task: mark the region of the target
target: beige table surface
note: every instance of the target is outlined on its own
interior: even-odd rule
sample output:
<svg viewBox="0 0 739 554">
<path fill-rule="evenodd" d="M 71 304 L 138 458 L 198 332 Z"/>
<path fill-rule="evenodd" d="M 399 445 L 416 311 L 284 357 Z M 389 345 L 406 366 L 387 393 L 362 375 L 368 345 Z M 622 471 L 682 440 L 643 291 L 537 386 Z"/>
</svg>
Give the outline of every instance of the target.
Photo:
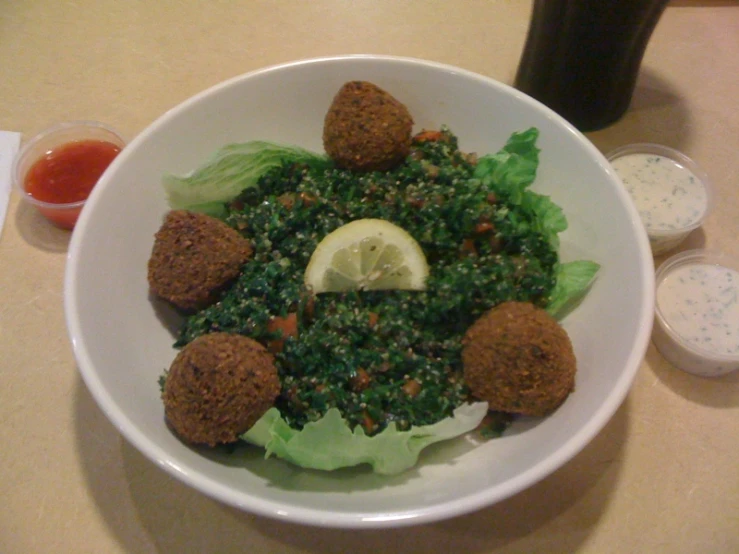
<svg viewBox="0 0 739 554">
<path fill-rule="evenodd" d="M 674 370 L 651 345 L 629 396 L 608 425 L 573 461 L 530 489 L 493 507 L 447 522 L 399 530 L 364 532 L 307 528 L 247 515 L 203 497 L 166 475 L 125 442 L 98 409 L 78 375 L 63 321 L 62 285 L 69 234 L 49 226 L 13 195 L 0 244 L 0 553 L 123 552 L 489 553 L 496 552 L 739 552 L 739 376 L 707 381 Z M 300 58 L 343 53 L 378 53 L 413 56 L 454 64 L 511 83 L 531 12 L 527 0 L 409 1 L 405 0 L 223 1 L 126 0 L 28 1 L 0 1 L 0 129 L 31 133 L 60 120 L 86 118 L 107 121 L 131 138 L 163 112 L 202 89 L 248 70 Z M 713 179 L 720 200 L 704 229 L 691 235 L 689 246 L 705 245 L 739 255 L 739 2 L 681 1 L 669 7 L 653 36 L 631 110 L 620 122 L 589 137 L 603 152 L 628 141 L 655 141 L 679 148 L 698 160 Z"/>
</svg>

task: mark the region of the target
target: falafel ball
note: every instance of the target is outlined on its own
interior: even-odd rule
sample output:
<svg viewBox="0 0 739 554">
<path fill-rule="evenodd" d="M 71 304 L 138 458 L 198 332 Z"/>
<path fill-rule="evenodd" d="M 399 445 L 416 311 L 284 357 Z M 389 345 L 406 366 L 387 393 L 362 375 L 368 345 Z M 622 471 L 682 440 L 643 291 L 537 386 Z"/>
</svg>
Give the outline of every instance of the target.
<svg viewBox="0 0 739 554">
<path fill-rule="evenodd" d="M 184 347 L 175 358 L 167 374 L 162 393 L 166 420 L 179 437 L 192 444 L 212 446 L 234 442 L 261 418 L 273 404 L 280 391 L 280 382 L 272 355 L 259 343 L 242 335 L 217 332 L 200 336 Z"/>
<path fill-rule="evenodd" d="M 382 89 L 372 83 L 361 81 L 353 81 L 345 83 L 335 96 L 325 117 L 323 135 L 324 150 L 334 161 L 338 167 L 359 172 L 384 171 L 391 169 L 402 163 L 410 151 L 413 120 L 406 106 Z"/>
<path fill-rule="evenodd" d="M 251 256 L 252 250 L 249 241 L 236 231 L 221 221 L 207 215 L 183 210 L 175 210 L 168 213 L 163 224 L 156 234 L 151 256 L 148 263 L 148 281 L 152 292 L 184 310 L 200 309 L 216 301 L 221 289 L 240 274 L 242 266 Z"/>
<path fill-rule="evenodd" d="M 529 303 L 510 301 L 501 304 L 482 315 L 467 331 L 463 339 L 462 361 L 464 378 L 473 396 L 488 403 L 490 410 L 534 416 L 544 416 L 554 411 L 567 397 L 574 388 L 576 361 L 572 345 L 566 331 L 544 310 Z"/>
</svg>

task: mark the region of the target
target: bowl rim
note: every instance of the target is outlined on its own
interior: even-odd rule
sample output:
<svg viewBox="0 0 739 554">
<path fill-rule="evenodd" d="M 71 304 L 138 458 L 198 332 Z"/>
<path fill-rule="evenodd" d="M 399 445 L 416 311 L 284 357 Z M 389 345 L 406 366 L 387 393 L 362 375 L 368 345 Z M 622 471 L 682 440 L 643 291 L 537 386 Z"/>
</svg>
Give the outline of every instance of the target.
<svg viewBox="0 0 739 554">
<path fill-rule="evenodd" d="M 84 129 L 88 128 L 99 129 L 109 133 L 119 141 L 118 145 L 123 150 L 126 145 L 126 140 L 115 128 L 103 122 L 91 120 L 72 120 L 55 124 L 37 133 L 24 143 L 13 159 L 11 170 L 12 183 L 13 187 L 26 201 L 35 206 L 48 210 L 71 210 L 81 208 L 89 199 L 89 194 L 87 199 L 65 203 L 56 203 L 39 200 L 25 190 L 24 182 L 25 174 L 21 176 L 21 164 L 31 149 L 47 138 L 61 132 L 76 129 Z M 67 142 L 73 142 L 84 139 L 74 139 Z"/>
<path fill-rule="evenodd" d="M 637 326 L 638 331 L 624 370 L 597 415 L 582 427 L 547 458 L 526 471 L 499 485 L 463 498 L 417 508 L 385 513 L 348 512 L 295 506 L 272 500 L 252 498 L 248 500 L 243 495 L 210 478 L 174 462 L 161 447 L 132 426 L 127 416 L 113 400 L 94 370 L 81 333 L 81 325 L 76 313 L 77 297 L 74 285 L 78 271 L 76 261 L 93 210 L 83 210 L 69 246 L 64 284 L 65 315 L 69 336 L 82 378 L 99 407 L 122 435 L 152 462 L 183 482 L 204 494 L 228 505 L 260 515 L 306 525 L 336 528 L 377 528 L 400 527 L 443 520 L 475 511 L 510 497 L 553 473 L 580 452 L 602 429 L 622 403 L 629 390 L 646 352 L 652 327 L 654 307 L 654 275 L 648 240 L 635 207 L 629 201 L 626 191 L 617 190 L 624 195 L 624 204 L 636 233 L 638 252 L 642 260 L 642 280 L 645 284 L 640 300 L 644 310 Z M 420 66 L 477 81 L 494 88 L 501 89 L 558 122 L 564 130 L 576 136 L 582 145 L 601 165 L 608 176 L 617 179 L 604 156 L 580 131 L 552 110 L 523 93 L 490 77 L 451 65 L 419 58 L 376 54 L 350 54 L 308 58 L 272 65 L 244 73 L 216 84 L 194 95 L 162 114 L 137 135 L 127 149 L 113 161 L 88 199 L 89 205 L 94 205 L 107 186 L 109 179 L 139 145 L 183 112 L 209 95 L 255 77 L 313 64 L 327 64 L 351 61 Z"/>
</svg>

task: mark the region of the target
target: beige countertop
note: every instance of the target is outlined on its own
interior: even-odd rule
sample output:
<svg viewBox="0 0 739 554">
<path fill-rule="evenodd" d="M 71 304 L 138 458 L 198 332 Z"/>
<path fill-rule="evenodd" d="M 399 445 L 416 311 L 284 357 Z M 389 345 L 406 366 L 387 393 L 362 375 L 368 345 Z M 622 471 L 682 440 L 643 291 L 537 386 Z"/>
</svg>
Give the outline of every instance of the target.
<svg viewBox="0 0 739 554">
<path fill-rule="evenodd" d="M 700 379 L 673 369 L 651 345 L 628 398 L 602 432 L 570 463 L 531 488 L 495 506 L 446 522 L 397 530 L 364 532 L 307 528 L 252 516 L 214 502 L 166 475 L 125 442 L 99 410 L 78 375 L 62 316 L 63 277 L 69 234 L 50 226 L 13 194 L 0 245 L 0 553 L 133 552 L 416 553 L 569 552 L 739 552 L 739 374 L 718 380 Z M 343 53 L 379 53 L 419 57 L 454 64 L 511 83 L 523 44 L 531 5 L 525 0 L 398 1 L 394 0 L 234 1 L 114 0 L 21 0 L 0 3 L 0 128 L 29 135 L 56 121 L 94 118 L 115 126 L 131 138 L 166 110 L 200 90 L 243 72 L 292 59 Z M 621 122 L 589 136 L 603 152 L 627 142 L 652 141 L 675 147 L 695 158 L 711 177 L 717 190 L 718 205 L 703 229 L 692 234 L 686 247 L 704 245 L 739 256 L 739 65 L 739 3 L 706 0 L 675 2 L 664 15 L 651 40 L 632 107 Z"/>
</svg>

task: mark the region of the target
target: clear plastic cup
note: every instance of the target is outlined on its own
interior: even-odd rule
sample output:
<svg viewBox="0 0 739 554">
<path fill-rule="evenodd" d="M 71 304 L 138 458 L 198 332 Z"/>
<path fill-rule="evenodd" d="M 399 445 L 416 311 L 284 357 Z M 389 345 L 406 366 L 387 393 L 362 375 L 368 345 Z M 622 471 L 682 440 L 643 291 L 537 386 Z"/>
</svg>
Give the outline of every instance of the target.
<svg viewBox="0 0 739 554">
<path fill-rule="evenodd" d="M 639 143 L 622 146 L 605 155 L 628 190 L 639 212 L 646 229 L 654 257 L 678 247 L 690 233 L 701 226 L 710 212 L 713 204 L 712 189 L 708 176 L 695 162 L 683 153 L 662 145 L 647 143 Z"/>
<path fill-rule="evenodd" d="M 37 162 L 55 150 L 71 143 L 86 141 L 101 141 L 110 143 L 121 149 L 125 148 L 125 142 L 119 133 L 106 124 L 94 121 L 73 121 L 58 124 L 43 131 L 32 138 L 24 144 L 18 153 L 14 161 L 12 170 L 13 182 L 15 188 L 22 196 L 24 200 L 35 207 L 43 216 L 56 225 L 65 229 L 72 229 L 87 199 L 65 203 L 57 203 L 40 200 L 36 198 L 26 190 L 27 174 Z"/>
<path fill-rule="evenodd" d="M 656 309 L 653 339 L 655 345 L 665 358 L 676 367 L 690 373 L 706 377 L 717 377 L 736 371 L 739 367 L 739 261 L 723 254 L 700 249 L 682 252 L 671 257 L 661 264 L 656 273 Z"/>
</svg>

